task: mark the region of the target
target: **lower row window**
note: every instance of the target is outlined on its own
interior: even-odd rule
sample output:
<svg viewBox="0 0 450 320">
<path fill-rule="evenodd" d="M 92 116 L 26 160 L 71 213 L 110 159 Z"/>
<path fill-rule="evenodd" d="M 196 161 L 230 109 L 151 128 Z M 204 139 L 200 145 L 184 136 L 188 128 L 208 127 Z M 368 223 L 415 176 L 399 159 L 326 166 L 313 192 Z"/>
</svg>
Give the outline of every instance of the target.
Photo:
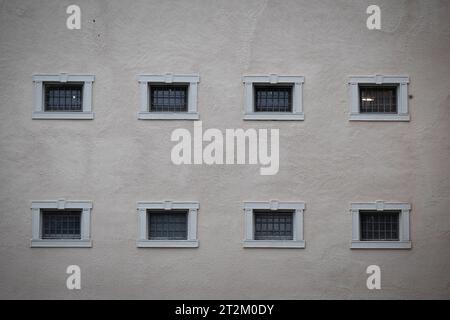
<svg viewBox="0 0 450 320">
<path fill-rule="evenodd" d="M 375 202 L 361 203 L 351 203 L 352 223 L 352 238 L 351 249 L 407 249 L 411 248 L 410 233 L 410 214 L 411 206 L 407 203 L 391 203 L 380 201 Z"/>
<path fill-rule="evenodd" d="M 197 236 L 197 218 L 199 206 L 199 202 L 180 202 L 164 201 L 162 202 L 138 202 L 139 232 L 139 238 L 137 242 L 137 247 L 198 247 L 199 243 Z"/>
<path fill-rule="evenodd" d="M 360 211 L 360 218 L 361 240 L 364 241 L 370 241 L 374 240 L 383 241 L 395 241 L 399 240 L 399 217 L 400 211 L 373 212 L 375 211 Z"/>
<path fill-rule="evenodd" d="M 305 207 L 304 202 L 281 202 L 273 200 L 266 202 L 244 202 L 245 224 L 244 248 L 305 248 L 305 243 L 303 233 L 303 219 Z M 379 201 L 366 203 L 351 203 L 352 221 L 352 249 L 411 249 L 409 217 L 411 206 L 407 203 L 393 203 Z M 87 201 L 67 201 L 62 199 L 51 201 L 32 201 L 32 220 L 33 230 L 32 247 L 88 247 L 92 246 L 90 238 L 90 216 L 93 202 Z M 198 247 L 197 228 L 198 202 L 180 202 L 165 201 L 161 202 L 138 202 L 139 224 L 139 239 L 137 243 L 137 247 Z"/>
<path fill-rule="evenodd" d="M 48 83 L 44 84 L 45 89 L 45 93 L 44 110 L 47 112 L 83 112 L 82 103 L 82 98 L 83 84 L 66 84 Z"/>
<path fill-rule="evenodd" d="M 159 211 L 147 210 L 148 220 L 148 239 L 153 240 L 187 240 L 187 220 L 188 212 L 184 210 L 178 211 L 179 210 L 171 211 Z"/>
<path fill-rule="evenodd" d="M 64 210 L 60 211 L 56 210 L 42 210 L 42 239 L 81 239 L 81 210 Z"/>
<path fill-rule="evenodd" d="M 271 211 L 259 210 L 255 210 L 254 214 L 255 218 L 254 217 L 255 222 L 254 237 L 255 240 L 293 240 L 293 211 L 283 211 L 283 210 L 275 212 Z"/>
<path fill-rule="evenodd" d="M 262 248 L 266 247 L 281 248 L 305 248 L 305 242 L 303 236 L 303 214 L 305 207 L 304 202 L 288 202 L 271 201 L 267 202 L 244 202 L 245 224 L 245 232 L 244 247 L 249 248 Z"/>
<path fill-rule="evenodd" d="M 32 234 L 31 247 L 91 247 L 92 243 L 90 237 L 90 218 L 92 206 L 92 201 L 68 201 L 62 199 L 50 201 L 33 201 L 31 206 L 32 214 Z"/>
</svg>

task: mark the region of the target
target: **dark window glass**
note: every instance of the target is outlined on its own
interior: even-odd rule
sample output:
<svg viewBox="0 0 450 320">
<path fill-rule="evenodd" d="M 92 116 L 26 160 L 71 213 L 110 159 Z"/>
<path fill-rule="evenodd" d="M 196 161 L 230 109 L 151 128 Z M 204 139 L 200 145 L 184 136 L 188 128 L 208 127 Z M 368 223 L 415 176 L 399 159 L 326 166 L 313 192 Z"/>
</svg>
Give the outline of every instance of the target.
<svg viewBox="0 0 450 320">
<path fill-rule="evenodd" d="M 148 238 L 151 240 L 187 240 L 187 211 L 165 211 L 147 210 L 148 218 Z"/>
<path fill-rule="evenodd" d="M 81 211 L 75 210 L 63 210 L 65 211 L 57 210 L 42 210 L 42 239 L 81 239 Z"/>
<path fill-rule="evenodd" d="M 45 111 L 50 112 L 82 112 L 82 98 L 83 84 L 45 84 L 45 101 L 44 105 Z"/>
<path fill-rule="evenodd" d="M 188 85 L 150 85 L 150 111 L 157 112 L 188 112 Z"/>
<path fill-rule="evenodd" d="M 360 113 L 397 113 L 397 87 L 393 86 L 359 86 L 360 96 Z"/>
<path fill-rule="evenodd" d="M 360 211 L 360 220 L 361 240 L 365 240 L 368 241 L 372 240 L 377 241 L 383 240 L 390 241 L 399 240 L 399 211 L 385 211 L 381 212 L 377 211 Z"/>
<path fill-rule="evenodd" d="M 254 90 L 255 90 L 254 108 L 255 112 L 292 112 L 292 87 L 286 86 L 255 86 Z"/>
<path fill-rule="evenodd" d="M 254 213 L 254 231 L 254 240 L 293 240 L 293 211 L 273 211 L 255 210 Z"/>
</svg>

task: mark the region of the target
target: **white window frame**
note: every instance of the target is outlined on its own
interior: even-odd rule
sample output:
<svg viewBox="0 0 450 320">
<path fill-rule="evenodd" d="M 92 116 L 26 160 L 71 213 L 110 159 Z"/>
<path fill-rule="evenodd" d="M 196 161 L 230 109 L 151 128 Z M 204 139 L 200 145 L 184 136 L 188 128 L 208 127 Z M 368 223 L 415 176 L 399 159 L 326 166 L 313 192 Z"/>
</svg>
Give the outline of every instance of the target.
<svg viewBox="0 0 450 320">
<path fill-rule="evenodd" d="M 258 201 L 256 202 L 244 202 L 244 215 L 245 237 L 243 243 L 243 248 L 305 248 L 304 231 L 303 227 L 304 223 L 304 218 L 305 202 L 282 202 L 275 200 L 265 202 Z M 254 240 L 254 210 L 271 210 L 275 211 L 280 210 L 293 210 L 293 240 Z"/>
<path fill-rule="evenodd" d="M 361 202 L 351 203 L 351 207 L 350 211 L 352 215 L 352 234 L 351 249 L 410 249 L 412 245 L 410 238 L 410 217 L 411 205 L 408 203 L 395 203 L 380 201 L 374 202 Z M 360 210 L 366 210 L 382 212 L 392 210 L 400 210 L 399 223 L 399 241 L 360 241 Z"/>
<path fill-rule="evenodd" d="M 409 76 L 379 75 L 367 76 L 350 76 L 349 83 L 350 121 L 410 121 L 408 102 L 408 90 Z M 397 86 L 397 114 L 369 113 L 360 113 L 360 108 L 359 85 L 364 84 L 378 85 L 382 86 L 388 84 L 393 84 Z"/>
<path fill-rule="evenodd" d="M 186 248 L 195 248 L 199 246 L 199 241 L 197 235 L 197 222 L 198 218 L 199 202 L 194 201 L 184 202 L 175 202 L 166 200 L 168 201 L 155 202 L 141 201 L 137 203 L 139 234 L 139 238 L 137 242 L 137 248 L 159 248 L 163 247 Z M 167 210 L 169 215 L 171 210 L 188 210 L 187 231 L 187 240 L 152 240 L 148 239 L 148 215 L 147 210 Z"/>
<path fill-rule="evenodd" d="M 69 119 L 90 120 L 94 119 L 94 114 L 92 111 L 92 91 L 93 83 L 95 79 L 95 75 L 78 75 L 62 73 L 60 74 L 42 74 L 33 76 L 34 88 L 34 110 L 32 115 L 32 119 Z M 46 112 L 44 104 L 45 102 L 45 83 L 48 82 L 70 83 L 72 82 L 83 83 L 82 112 Z"/>
<path fill-rule="evenodd" d="M 200 79 L 199 74 L 174 74 L 169 73 L 162 75 L 138 75 L 137 77 L 140 88 L 140 110 L 138 113 L 138 119 L 145 120 L 198 120 L 199 116 L 197 104 L 198 96 L 198 86 Z M 164 83 L 166 84 L 179 83 L 188 85 L 188 112 L 150 112 L 149 87 L 153 83 Z"/>
<path fill-rule="evenodd" d="M 85 247 L 92 247 L 92 242 L 90 233 L 91 227 L 91 212 L 93 205 L 92 201 L 67 201 L 63 198 L 58 200 L 33 201 L 31 206 L 32 216 L 32 233 L 31 246 L 32 248 L 43 247 L 74 247 L 78 248 Z M 42 209 L 55 209 L 59 210 L 72 209 L 78 209 L 82 211 L 81 216 L 81 239 L 42 239 Z"/>
<path fill-rule="evenodd" d="M 243 76 L 245 103 L 245 111 L 244 120 L 304 120 L 303 105 L 303 84 L 306 79 L 302 76 L 296 76 L 284 75 L 270 74 L 268 75 L 247 75 Z M 292 91 L 292 112 L 254 112 L 254 85 L 259 83 L 276 84 L 288 84 L 293 86 Z"/>
</svg>

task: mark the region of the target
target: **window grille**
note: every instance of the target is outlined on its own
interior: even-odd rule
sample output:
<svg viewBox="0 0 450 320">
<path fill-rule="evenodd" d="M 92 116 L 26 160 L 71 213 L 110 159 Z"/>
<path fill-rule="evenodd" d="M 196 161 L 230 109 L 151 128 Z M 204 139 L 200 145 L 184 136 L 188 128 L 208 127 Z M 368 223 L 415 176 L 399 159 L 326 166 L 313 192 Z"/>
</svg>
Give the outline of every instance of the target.
<svg viewBox="0 0 450 320">
<path fill-rule="evenodd" d="M 150 111 L 157 112 L 188 112 L 188 85 L 150 85 Z"/>
<path fill-rule="evenodd" d="M 258 210 L 254 212 L 254 219 L 255 229 L 254 240 L 293 240 L 293 211 L 270 211 Z"/>
<path fill-rule="evenodd" d="M 148 236 L 149 240 L 187 240 L 187 211 L 172 211 L 163 211 L 147 210 L 148 218 Z"/>
<path fill-rule="evenodd" d="M 58 211 L 52 210 L 42 210 L 42 239 L 81 239 L 81 211 L 71 210 Z"/>
<path fill-rule="evenodd" d="M 359 86 L 360 94 L 360 113 L 397 113 L 397 87 L 393 86 Z"/>
<path fill-rule="evenodd" d="M 255 93 L 254 106 L 255 112 L 292 112 L 292 87 L 280 86 L 255 86 Z"/>
<path fill-rule="evenodd" d="M 82 98 L 83 84 L 45 84 L 45 111 L 52 112 L 82 112 Z"/>
<path fill-rule="evenodd" d="M 385 211 L 381 212 L 377 211 L 360 211 L 360 219 L 361 241 L 392 241 L 399 240 L 399 211 Z"/>
</svg>

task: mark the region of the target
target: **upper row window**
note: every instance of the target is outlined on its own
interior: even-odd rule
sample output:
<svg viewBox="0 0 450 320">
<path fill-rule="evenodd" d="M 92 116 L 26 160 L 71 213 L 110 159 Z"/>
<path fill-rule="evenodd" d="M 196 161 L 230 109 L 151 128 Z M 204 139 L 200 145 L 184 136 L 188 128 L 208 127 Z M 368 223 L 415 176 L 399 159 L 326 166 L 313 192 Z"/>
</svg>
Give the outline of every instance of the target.
<svg viewBox="0 0 450 320">
<path fill-rule="evenodd" d="M 350 103 L 350 120 L 363 121 L 409 121 L 407 84 L 409 83 L 409 76 L 389 76 L 377 75 L 350 77 L 349 85 Z M 271 74 L 265 75 L 244 76 L 243 80 L 245 87 L 245 113 L 244 120 L 304 120 L 302 91 L 304 76 L 287 76 Z M 139 119 L 160 119 L 165 120 L 178 119 L 198 120 L 199 116 L 197 105 L 197 95 L 199 79 L 199 75 L 180 75 L 166 74 L 164 75 L 139 75 L 138 79 L 141 93 Z M 93 119 L 94 115 L 92 111 L 92 84 L 95 76 L 89 75 L 62 75 L 35 75 L 33 79 L 35 84 L 35 106 L 33 114 L 33 119 Z"/>
<path fill-rule="evenodd" d="M 199 79 L 199 75 L 182 75 L 166 74 L 164 75 L 139 75 L 138 79 L 140 86 L 141 99 L 140 100 L 140 110 L 138 114 L 138 119 L 183 120 L 181 119 L 194 120 L 200 119 L 197 109 L 197 90 Z"/>
<path fill-rule="evenodd" d="M 92 111 L 92 84 L 95 78 L 93 75 L 73 75 L 62 74 L 58 75 L 35 75 L 33 79 L 35 87 L 35 101 L 34 106 L 33 119 L 94 119 L 94 114 Z"/>
<path fill-rule="evenodd" d="M 188 112 L 188 85 L 149 85 L 150 91 L 150 101 L 149 106 L 150 112 Z"/>
<path fill-rule="evenodd" d="M 302 97 L 302 88 L 304 81 L 304 77 L 300 76 L 281 76 L 273 74 L 269 75 L 244 76 L 243 80 L 245 88 L 245 113 L 244 120 L 304 120 Z"/>
<path fill-rule="evenodd" d="M 409 77 L 405 76 L 387 76 L 378 75 L 374 76 L 362 76 L 350 77 L 349 85 L 350 103 L 350 120 L 355 121 L 409 121 L 410 119 L 408 108 L 408 94 L 407 85 L 409 82 Z"/>
</svg>

